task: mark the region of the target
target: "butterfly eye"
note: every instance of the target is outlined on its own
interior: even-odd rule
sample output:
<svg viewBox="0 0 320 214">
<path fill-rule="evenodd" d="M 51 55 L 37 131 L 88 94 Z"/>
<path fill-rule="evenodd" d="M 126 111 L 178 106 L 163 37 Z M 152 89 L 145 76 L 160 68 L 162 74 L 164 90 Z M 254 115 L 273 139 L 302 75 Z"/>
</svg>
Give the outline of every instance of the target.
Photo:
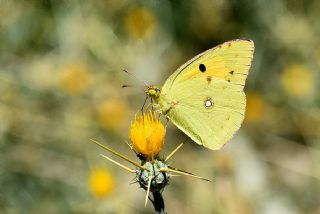
<svg viewBox="0 0 320 214">
<path fill-rule="evenodd" d="M 199 66 L 199 70 L 202 72 L 205 72 L 206 70 L 206 66 L 204 64 L 200 64 Z"/>
</svg>

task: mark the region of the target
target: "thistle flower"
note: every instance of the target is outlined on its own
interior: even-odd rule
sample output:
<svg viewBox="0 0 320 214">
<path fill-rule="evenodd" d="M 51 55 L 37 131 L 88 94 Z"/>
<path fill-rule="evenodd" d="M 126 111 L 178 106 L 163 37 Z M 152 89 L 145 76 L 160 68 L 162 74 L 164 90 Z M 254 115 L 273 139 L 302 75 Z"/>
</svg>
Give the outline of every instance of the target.
<svg viewBox="0 0 320 214">
<path fill-rule="evenodd" d="M 163 147 L 164 143 L 165 129 L 163 125 L 154 112 L 150 112 L 138 116 L 137 115 L 131 125 L 130 132 L 130 137 L 134 150 L 148 160 L 153 158 L 157 156 Z"/>
<path fill-rule="evenodd" d="M 136 167 L 136 169 L 132 169 L 104 155 L 101 156 L 129 172 L 136 174 L 136 180 L 143 189 L 147 192 L 145 200 L 145 207 L 149 198 L 152 203 L 157 213 L 166 213 L 164 201 L 161 193 L 169 181 L 171 174 L 176 175 L 184 175 L 208 181 L 208 179 L 195 175 L 191 173 L 174 168 L 168 165 L 167 162 L 181 147 L 185 142 L 182 143 L 165 158 L 161 160 L 158 156 L 164 145 L 165 128 L 161 122 L 157 117 L 155 112 L 151 111 L 142 115 L 136 116 L 130 127 L 130 137 L 133 149 L 137 152 L 141 160 L 141 164 L 131 160 L 130 159 L 94 140 L 91 141 L 109 152 L 130 163 Z M 149 194 L 152 194 L 152 200 L 149 195 Z"/>
</svg>

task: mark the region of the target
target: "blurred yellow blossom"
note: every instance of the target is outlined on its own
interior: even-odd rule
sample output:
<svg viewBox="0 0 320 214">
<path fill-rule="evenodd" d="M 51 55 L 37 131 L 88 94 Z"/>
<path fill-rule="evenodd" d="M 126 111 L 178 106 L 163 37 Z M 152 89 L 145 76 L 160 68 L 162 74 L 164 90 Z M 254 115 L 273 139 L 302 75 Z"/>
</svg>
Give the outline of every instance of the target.
<svg viewBox="0 0 320 214">
<path fill-rule="evenodd" d="M 301 97 L 308 95 L 312 92 L 315 84 L 315 81 L 312 73 L 308 68 L 303 65 L 295 64 L 294 64 L 287 67 L 282 74 L 281 79 L 281 81 L 282 85 L 287 92 L 289 94 L 294 96 Z"/>
<path fill-rule="evenodd" d="M 14 101 L 17 97 L 19 95 L 16 88 L 14 87 L 9 87 L 9 84 L 7 84 L 3 82 L 1 82 L 2 86 L 1 84 L 0 102 L 3 103 L 7 103 L 14 102 Z"/>
<path fill-rule="evenodd" d="M 201 1 L 195 0 L 192 1 L 192 6 L 190 9 L 190 14 L 188 17 L 188 24 L 190 29 L 194 36 L 202 40 L 212 40 L 212 38 L 216 38 L 225 35 L 222 31 L 225 32 L 229 30 L 230 26 L 226 27 L 224 26 L 227 14 L 224 12 L 229 5 L 228 1 L 224 1 L 218 0 L 219 1 L 203 0 Z M 232 25 L 229 22 L 228 25 Z"/>
<path fill-rule="evenodd" d="M 128 117 L 128 112 L 129 110 L 125 101 L 119 98 L 111 98 L 104 101 L 98 105 L 97 112 L 100 123 L 103 127 L 109 130 L 114 130 L 122 128 L 125 122 L 127 121 Z"/>
<path fill-rule="evenodd" d="M 89 176 L 89 184 L 91 192 L 97 197 L 101 198 L 104 197 L 108 196 L 110 193 L 114 188 L 115 183 L 114 178 L 108 170 L 104 168 L 97 168 L 92 170 L 91 169 Z"/>
<path fill-rule="evenodd" d="M 265 113 L 265 106 L 266 104 L 264 100 L 260 94 L 256 92 L 251 91 L 247 93 L 247 105 L 245 119 L 246 122 L 255 122 L 260 121 L 263 117 Z"/>
<path fill-rule="evenodd" d="M 68 65 L 62 70 L 60 78 L 60 84 L 63 90 L 71 94 L 78 94 L 82 92 L 87 88 L 89 81 L 89 74 L 87 69 L 85 65 L 79 64 L 71 64 L 73 65 Z"/>
<path fill-rule="evenodd" d="M 284 45 L 295 50 L 300 50 L 302 51 L 307 49 L 309 44 L 311 44 L 313 40 L 317 40 L 315 39 L 316 34 L 312 25 L 308 20 L 302 17 L 297 14 L 295 15 L 283 12 L 282 16 L 279 16 L 276 22 L 273 22 L 271 26 L 272 26 L 271 30 L 273 35 L 277 42 L 279 42 Z"/>
<path fill-rule="evenodd" d="M 136 38 L 143 38 L 151 36 L 154 31 L 156 23 L 156 19 L 153 14 L 149 9 L 145 8 L 138 8 L 130 10 L 125 19 L 125 26 L 128 33 L 132 36 Z"/>
<path fill-rule="evenodd" d="M 296 125 L 299 129 L 302 134 L 306 137 L 312 137 L 319 138 L 320 136 L 320 109 L 318 108 L 309 108 L 304 110 L 303 110 L 295 115 L 294 120 Z"/>
<path fill-rule="evenodd" d="M 158 154 L 164 146 L 165 129 L 163 125 L 154 112 L 149 112 L 149 113 L 137 116 L 131 125 L 130 132 L 130 137 L 133 147 L 138 153 L 143 155 L 146 159 L 150 159 L 158 155 Z"/>
<path fill-rule="evenodd" d="M 234 164 L 232 159 L 229 154 L 223 153 L 219 153 L 221 154 L 215 154 L 214 157 L 214 162 L 217 167 L 217 169 L 223 172 L 228 172 L 232 171 L 233 167 L 233 163 Z"/>
</svg>

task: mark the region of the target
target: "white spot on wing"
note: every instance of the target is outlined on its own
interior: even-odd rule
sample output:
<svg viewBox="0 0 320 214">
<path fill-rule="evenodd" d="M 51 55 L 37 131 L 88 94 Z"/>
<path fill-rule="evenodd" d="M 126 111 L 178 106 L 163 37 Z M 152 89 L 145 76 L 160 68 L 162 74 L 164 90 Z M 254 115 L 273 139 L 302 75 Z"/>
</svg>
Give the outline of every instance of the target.
<svg viewBox="0 0 320 214">
<path fill-rule="evenodd" d="M 209 108 L 213 106 L 213 100 L 212 102 L 211 97 L 207 97 L 205 101 L 204 99 L 204 106 L 207 108 Z"/>
</svg>

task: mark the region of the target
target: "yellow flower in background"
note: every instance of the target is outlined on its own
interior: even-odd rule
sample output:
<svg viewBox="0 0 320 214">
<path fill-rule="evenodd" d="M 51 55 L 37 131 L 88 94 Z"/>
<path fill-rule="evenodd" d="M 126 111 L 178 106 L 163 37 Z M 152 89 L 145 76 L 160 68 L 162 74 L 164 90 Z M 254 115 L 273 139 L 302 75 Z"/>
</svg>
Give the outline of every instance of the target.
<svg viewBox="0 0 320 214">
<path fill-rule="evenodd" d="M 89 81 L 89 74 L 87 69 L 85 65 L 79 64 L 73 64 L 65 67 L 62 71 L 60 77 L 60 85 L 62 89 L 66 92 L 70 94 L 78 94 L 82 92 L 87 88 Z"/>
<path fill-rule="evenodd" d="M 303 65 L 295 64 L 294 64 L 287 67 L 282 74 L 281 78 L 281 82 L 283 87 L 287 92 L 289 94 L 293 96 L 302 97 L 310 94 L 313 90 L 315 85 L 315 81 L 312 72 L 308 68 Z"/>
<path fill-rule="evenodd" d="M 193 0 L 191 4 L 192 4 L 189 14 L 191 14 L 187 18 L 186 22 L 188 25 L 193 36 L 205 41 L 209 41 L 220 36 L 222 37 L 226 34 L 220 32 L 228 32 L 228 28 L 233 28 L 229 26 L 233 23 L 228 22 L 226 25 L 226 21 L 228 14 L 225 12 L 229 5 L 228 1 L 221 1 L 203 0 L 199 1 L 197 0 Z"/>
<path fill-rule="evenodd" d="M 106 129 L 109 130 L 116 130 L 122 128 L 128 118 L 128 114 L 129 110 L 125 101 L 119 98 L 111 98 L 109 99 L 104 101 L 98 105 L 97 111 L 97 115 L 101 125 Z"/>
<path fill-rule="evenodd" d="M 265 106 L 266 104 L 263 98 L 259 93 L 251 91 L 247 93 L 247 105 L 245 119 L 246 122 L 255 122 L 260 121 L 263 117 L 265 113 Z"/>
<path fill-rule="evenodd" d="M 311 60 L 317 64 L 317 66 L 320 66 L 320 45 L 318 44 L 317 44 L 313 51 Z"/>
<path fill-rule="evenodd" d="M 154 31 L 156 23 L 156 19 L 153 14 L 149 9 L 145 8 L 137 8 L 130 11 L 129 12 L 125 19 L 125 26 L 127 31 L 132 37 L 139 38 L 144 38 L 150 36 L 151 36 Z"/>
<path fill-rule="evenodd" d="M 233 160 L 230 155 L 229 155 L 225 153 L 220 153 L 222 154 L 215 154 L 214 157 L 214 162 L 217 167 L 217 169 L 222 171 L 224 172 L 228 172 L 232 171 L 232 170 L 234 166 Z"/>
<path fill-rule="evenodd" d="M 97 197 L 102 198 L 107 196 L 111 193 L 114 188 L 115 182 L 114 183 L 114 178 L 109 171 L 104 168 L 97 168 L 90 171 L 89 180 L 89 184 L 91 192 Z"/>
<path fill-rule="evenodd" d="M 159 154 L 164 145 L 165 129 L 163 125 L 154 112 L 149 112 L 149 113 L 141 115 L 135 117 L 130 129 L 130 137 L 133 147 L 137 152 L 141 154 L 147 159 L 151 159 Z"/>
</svg>

